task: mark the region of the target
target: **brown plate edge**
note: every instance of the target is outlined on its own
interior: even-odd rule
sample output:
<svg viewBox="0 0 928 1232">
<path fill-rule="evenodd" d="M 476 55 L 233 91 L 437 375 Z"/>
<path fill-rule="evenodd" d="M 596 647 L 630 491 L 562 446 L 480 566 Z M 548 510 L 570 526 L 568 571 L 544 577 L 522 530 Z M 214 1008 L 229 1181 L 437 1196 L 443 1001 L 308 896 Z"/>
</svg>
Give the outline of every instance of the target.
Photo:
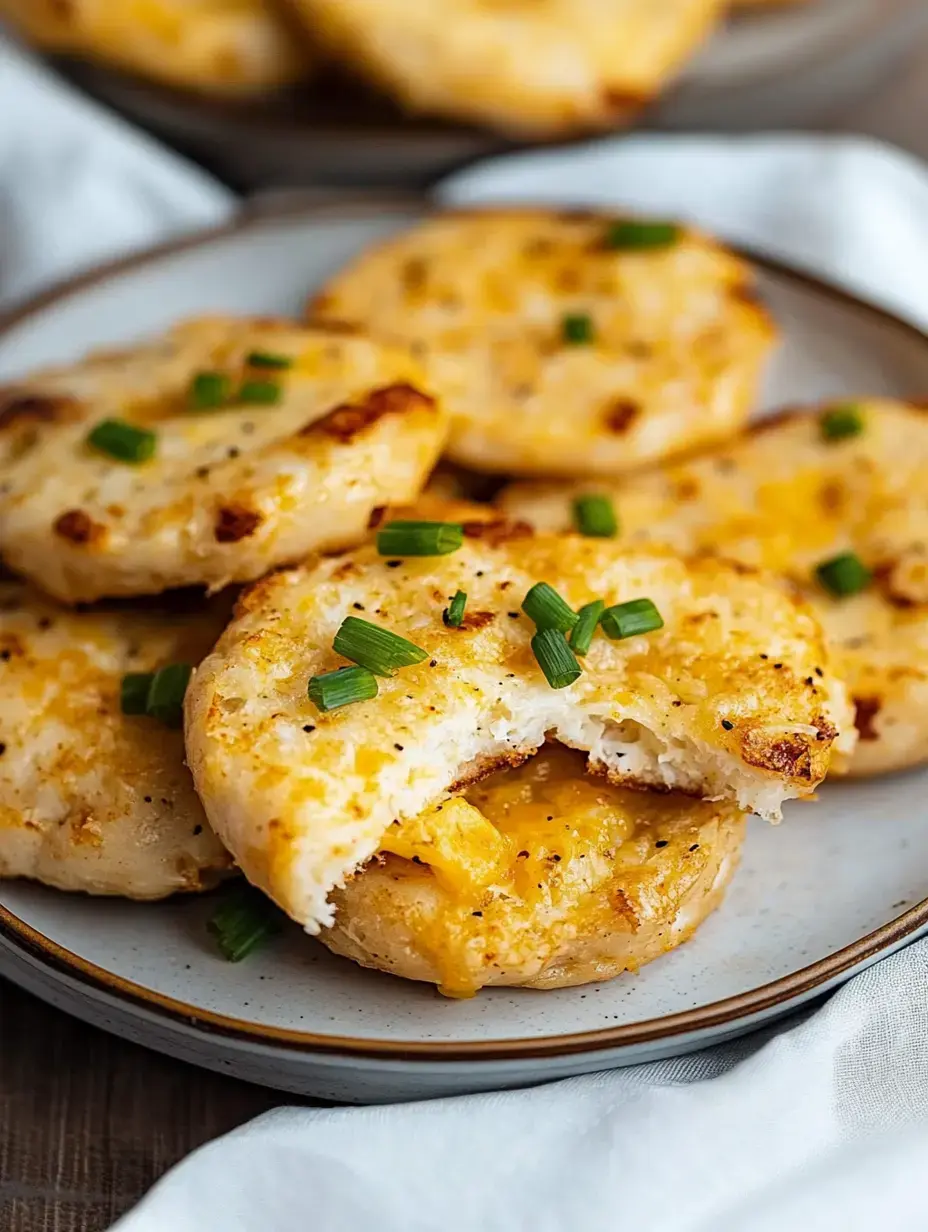
<svg viewBox="0 0 928 1232">
<path fill-rule="evenodd" d="M 928 902 L 926 898 L 892 921 L 817 962 L 758 988 L 693 1010 L 621 1026 L 563 1035 L 505 1041 L 407 1042 L 324 1035 L 250 1023 L 181 1002 L 119 977 L 52 941 L 0 903 L 0 936 L 51 968 L 95 989 L 191 1028 L 231 1038 L 314 1053 L 410 1061 L 508 1061 L 560 1057 L 657 1042 L 685 1034 L 727 1026 L 806 997 L 883 952 L 896 947 L 928 925 Z M 416 194 L 348 195 L 332 201 L 308 203 L 297 195 L 245 210 L 232 220 L 104 263 L 38 293 L 0 315 L 0 337 L 54 303 L 121 274 L 279 219 L 304 218 L 311 220 L 423 210 L 429 203 Z M 928 334 L 892 314 L 826 282 L 779 261 L 733 246 L 746 260 L 880 320 L 928 345 Z"/>
</svg>

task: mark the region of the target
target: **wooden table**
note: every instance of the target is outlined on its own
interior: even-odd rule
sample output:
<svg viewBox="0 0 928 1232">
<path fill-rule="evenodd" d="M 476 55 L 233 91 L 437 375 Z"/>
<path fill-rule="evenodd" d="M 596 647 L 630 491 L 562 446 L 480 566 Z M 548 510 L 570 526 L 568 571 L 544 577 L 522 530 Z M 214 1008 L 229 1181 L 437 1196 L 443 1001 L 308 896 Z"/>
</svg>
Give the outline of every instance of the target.
<svg viewBox="0 0 928 1232">
<path fill-rule="evenodd" d="M 4 1232 L 100 1232 L 134 1203 L 172 1164 L 200 1145 L 288 1098 L 165 1058 L 75 1021 L 0 979 L 0 1229 Z"/>
</svg>

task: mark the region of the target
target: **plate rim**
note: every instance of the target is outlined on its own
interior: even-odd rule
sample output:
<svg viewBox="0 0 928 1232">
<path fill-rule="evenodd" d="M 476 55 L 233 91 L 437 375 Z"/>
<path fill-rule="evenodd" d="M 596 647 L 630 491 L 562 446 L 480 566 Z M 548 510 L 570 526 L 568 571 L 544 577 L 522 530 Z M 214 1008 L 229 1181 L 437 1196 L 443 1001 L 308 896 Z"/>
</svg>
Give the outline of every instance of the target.
<svg viewBox="0 0 928 1232">
<path fill-rule="evenodd" d="M 841 949 L 787 975 L 731 997 L 670 1015 L 587 1031 L 507 1040 L 432 1041 L 422 1040 L 397 1041 L 310 1032 L 251 1022 L 183 1002 L 114 974 L 47 937 L 0 901 L 0 939 L 88 988 L 171 1021 L 248 1043 L 260 1043 L 310 1053 L 408 1061 L 513 1061 L 559 1057 L 656 1043 L 678 1036 L 726 1027 L 806 997 L 883 952 L 897 947 L 928 925 L 927 897 L 897 917 Z M 0 342 L 18 326 L 56 304 L 115 278 L 177 255 L 235 237 L 274 222 L 300 218 L 311 224 L 361 217 L 382 218 L 385 213 L 469 214 L 476 208 L 448 209 L 416 193 L 344 194 L 322 202 L 303 199 L 298 195 L 245 209 L 227 221 L 99 264 L 42 290 L 0 313 Z M 740 246 L 729 245 L 746 260 L 893 327 L 928 347 L 928 333 L 885 309 L 787 263 Z M 492 210 L 530 208 L 524 204 L 489 205 Z M 609 212 L 585 208 L 584 214 Z"/>
</svg>

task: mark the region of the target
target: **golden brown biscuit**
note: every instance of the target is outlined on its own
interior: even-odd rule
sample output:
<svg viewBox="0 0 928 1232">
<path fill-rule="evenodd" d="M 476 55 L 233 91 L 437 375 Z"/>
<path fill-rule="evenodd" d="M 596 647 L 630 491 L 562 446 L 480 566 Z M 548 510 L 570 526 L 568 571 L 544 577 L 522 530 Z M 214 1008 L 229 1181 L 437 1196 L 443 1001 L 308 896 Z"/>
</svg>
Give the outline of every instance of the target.
<svg viewBox="0 0 928 1232">
<path fill-rule="evenodd" d="M 713 550 L 740 561 L 782 571 L 801 589 L 816 611 L 831 642 L 834 670 L 846 681 L 855 702 L 860 739 L 848 772 L 860 775 L 899 769 L 928 759 L 928 413 L 922 407 L 873 398 L 843 408 L 861 428 L 857 435 L 829 439 L 828 432 L 840 429 L 842 408 L 793 413 L 759 424 L 744 437 L 721 451 L 638 477 L 610 490 L 621 526 L 620 542 L 633 546 L 664 541 L 682 551 Z M 500 498 L 504 510 L 547 530 L 571 524 L 571 502 L 578 488 L 552 485 L 514 485 Z M 845 551 L 854 551 L 875 576 L 871 585 L 851 597 L 834 598 L 815 577 L 815 566 Z"/>
<path fill-rule="evenodd" d="M 6 17 L 30 39 L 49 51 L 85 57 L 170 84 L 208 93 L 246 93 L 281 85 L 306 76 L 311 64 L 308 42 L 287 22 L 275 0 L 0 0 L 0 17 Z"/>
<path fill-rule="evenodd" d="M 31 878 L 62 889 L 148 900 L 209 887 L 231 869 L 231 859 L 210 829 L 184 763 L 183 733 L 149 717 L 123 715 L 120 702 L 121 682 L 125 673 L 145 673 L 176 662 L 195 663 L 209 650 L 222 628 L 229 609 L 224 605 L 189 611 L 115 609 L 74 612 L 58 608 L 18 583 L 0 582 L 0 876 Z"/>
<path fill-rule="evenodd" d="M 657 94 L 707 35 L 726 6 L 726 0 L 445 0 L 439 4 L 427 0 L 292 0 L 315 38 L 352 68 L 393 94 L 408 109 L 488 124 L 519 135 L 553 135 L 612 125 L 628 118 Z"/>
<path fill-rule="evenodd" d="M 775 336 L 769 318 L 757 302 L 752 271 L 744 261 L 698 233 L 668 224 L 640 224 L 601 214 L 536 210 L 489 210 L 438 215 L 364 253 L 332 279 L 309 305 L 310 318 L 348 323 L 392 343 L 411 346 L 452 416 L 448 454 L 453 461 L 487 472 L 572 475 L 620 473 L 728 436 L 742 425 L 754 403 L 759 377 Z"/>
<path fill-rule="evenodd" d="M 445 439 L 446 422 L 434 400 L 424 391 L 418 366 L 404 353 L 360 337 L 273 320 L 204 318 L 181 323 L 162 337 L 125 350 L 93 355 L 69 367 L 38 373 L 0 391 L 0 539 L 7 562 L 55 597 L 74 603 L 114 595 L 137 595 L 202 583 L 216 590 L 231 581 L 251 580 L 312 550 L 338 549 L 362 540 L 375 507 L 414 499 L 427 479 Z M 129 462 L 93 443 L 101 422 L 115 420 L 138 432 L 151 458 Z M 127 428 L 119 427 L 115 447 L 119 450 Z"/>
<path fill-rule="evenodd" d="M 607 979 L 637 968 L 684 943 L 719 904 L 739 859 L 745 818 L 735 806 L 619 788 L 585 774 L 582 754 L 549 744 L 522 767 L 499 771 L 431 814 L 436 828 L 409 839 L 408 826 L 392 826 L 381 853 L 332 895 L 336 921 L 319 936 L 329 948 L 364 965 L 402 977 L 433 982 L 449 995 L 466 996 L 485 986 L 514 985 L 548 989 Z"/>
<path fill-rule="evenodd" d="M 712 560 L 689 562 L 659 550 L 628 554 L 609 541 L 567 536 L 533 536 L 518 524 L 465 522 L 462 547 L 447 555 L 404 559 L 380 555 L 374 545 L 275 574 L 247 590 L 230 627 L 196 674 L 186 697 L 188 759 L 207 814 L 247 875 L 311 932 L 332 921 L 329 893 L 379 849 L 393 820 L 410 821 L 489 768 L 521 762 L 550 738 L 588 753 L 590 764 L 615 781 L 728 801 L 776 818 L 785 799 L 810 794 L 829 768 L 832 749 L 845 750 L 855 734 L 843 687 L 831 675 L 820 629 L 802 602 L 759 574 Z M 552 688 L 532 654 L 533 623 L 520 609 L 526 592 L 540 580 L 552 584 L 573 609 L 598 597 L 610 605 L 648 597 L 662 614 L 663 628 L 619 640 L 596 635 L 573 684 Z M 424 659 L 378 681 L 378 695 L 323 713 L 308 696 L 308 681 L 345 663 L 332 647 L 335 634 L 347 616 L 376 624 L 412 642 Z M 446 626 L 442 613 L 459 589 L 468 595 L 462 626 Z"/>
</svg>

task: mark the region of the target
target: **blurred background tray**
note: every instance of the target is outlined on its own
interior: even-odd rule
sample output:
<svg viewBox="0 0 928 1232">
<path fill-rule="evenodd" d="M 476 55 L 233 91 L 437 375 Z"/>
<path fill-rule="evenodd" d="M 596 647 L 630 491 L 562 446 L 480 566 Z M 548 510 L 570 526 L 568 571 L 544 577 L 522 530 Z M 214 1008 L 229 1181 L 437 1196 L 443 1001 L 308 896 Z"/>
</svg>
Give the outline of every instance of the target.
<svg viewBox="0 0 928 1232">
<path fill-rule="evenodd" d="M 59 59 L 58 67 L 82 88 L 216 172 L 226 182 L 243 191 L 306 185 L 424 187 L 447 172 L 477 158 L 513 148 L 513 143 L 488 130 L 404 115 L 392 102 L 344 78 L 323 74 L 309 86 L 247 101 L 211 99 L 160 86 L 88 63 Z M 815 0 L 810 3 L 733 17 L 689 66 L 674 88 L 640 119 L 646 127 L 735 131 L 825 123 L 889 77 L 928 28 L 927 0 Z"/>
</svg>

